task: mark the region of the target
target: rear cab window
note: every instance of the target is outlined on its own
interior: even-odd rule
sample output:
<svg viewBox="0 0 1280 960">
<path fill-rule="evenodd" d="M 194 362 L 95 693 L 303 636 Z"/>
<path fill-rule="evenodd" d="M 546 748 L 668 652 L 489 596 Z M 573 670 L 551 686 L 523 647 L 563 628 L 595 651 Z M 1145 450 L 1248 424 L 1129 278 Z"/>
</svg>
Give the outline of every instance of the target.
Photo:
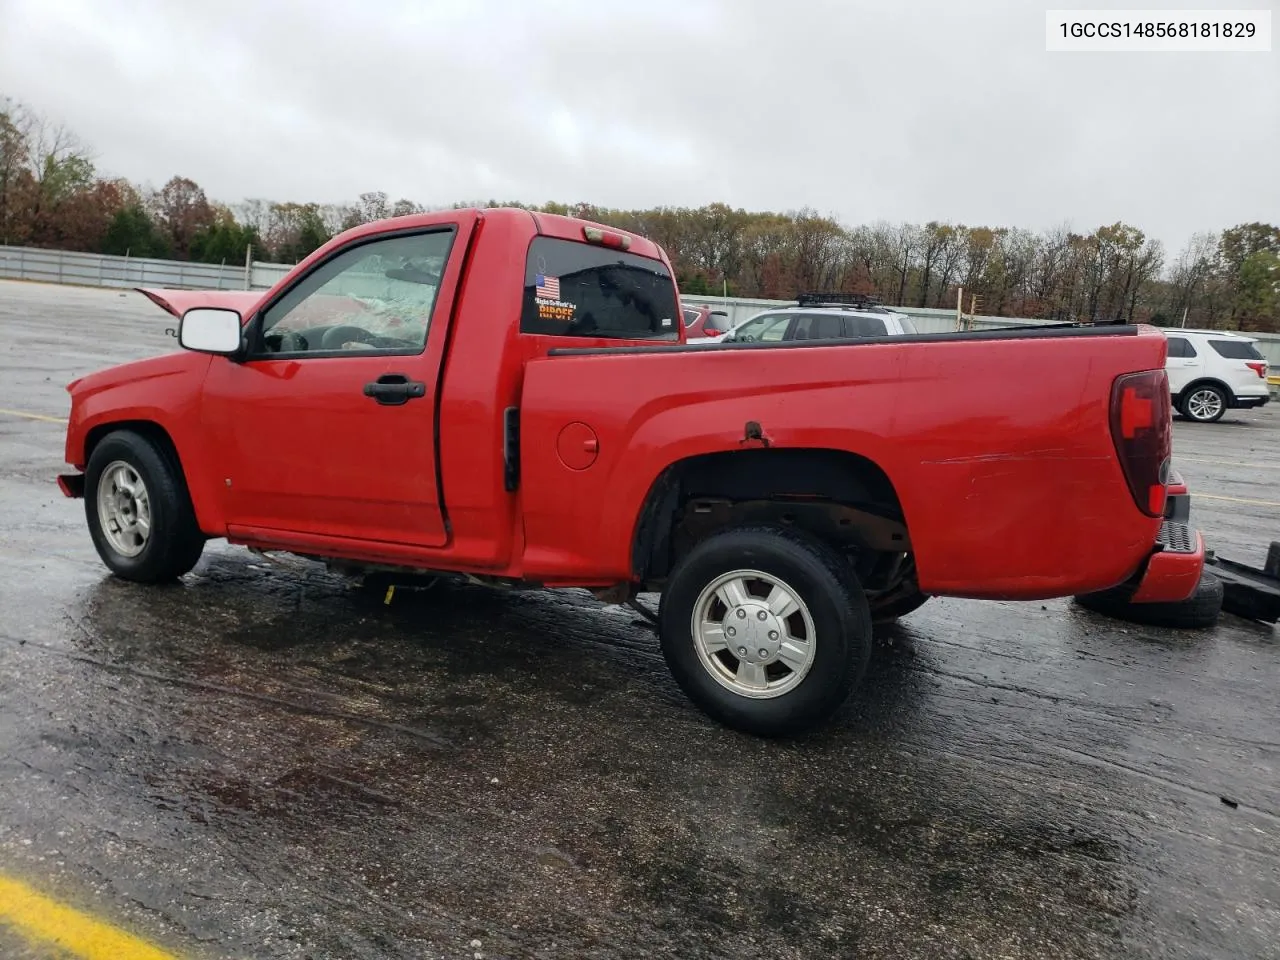
<svg viewBox="0 0 1280 960">
<path fill-rule="evenodd" d="M 681 312 L 674 280 L 663 262 L 627 252 L 583 242 L 540 236 L 531 241 L 526 261 L 520 332 L 546 336 L 655 341 L 679 341 Z"/>
<path fill-rule="evenodd" d="M 1208 342 L 1213 350 L 1226 359 L 1250 360 L 1261 360 L 1265 359 L 1253 342 L 1247 340 L 1221 339 L 1210 338 Z"/>
</svg>

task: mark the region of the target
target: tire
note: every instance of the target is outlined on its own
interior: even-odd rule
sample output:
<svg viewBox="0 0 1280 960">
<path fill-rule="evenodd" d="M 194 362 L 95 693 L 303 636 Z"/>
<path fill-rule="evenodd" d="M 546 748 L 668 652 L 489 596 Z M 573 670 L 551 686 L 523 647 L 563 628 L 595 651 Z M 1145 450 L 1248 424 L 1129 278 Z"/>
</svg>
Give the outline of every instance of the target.
<svg viewBox="0 0 1280 960">
<path fill-rule="evenodd" d="M 1223 389 L 1213 384 L 1204 383 L 1195 385 L 1184 393 L 1179 402 L 1180 411 L 1186 419 L 1200 423 L 1209 423 L 1216 422 L 1222 418 L 1229 406 L 1229 398 Z"/>
<path fill-rule="evenodd" d="M 173 580 L 190 571 L 200 559 L 206 539 L 198 526 L 186 484 L 175 456 L 145 436 L 129 430 L 117 430 L 106 436 L 95 448 L 87 463 L 84 500 L 87 520 L 93 543 L 105 565 L 118 577 L 134 582 L 153 583 Z M 142 515 L 148 520 L 145 537 L 135 520 Z"/>
<path fill-rule="evenodd" d="M 1132 595 L 1132 587 L 1117 588 L 1075 597 L 1075 601 L 1081 606 L 1091 611 L 1137 624 L 1182 629 L 1201 629 L 1215 626 L 1223 606 L 1224 588 L 1221 580 L 1206 569 L 1202 574 L 1196 589 L 1192 596 L 1183 601 L 1163 603 L 1131 603 L 1128 598 Z"/>
<path fill-rule="evenodd" d="M 769 737 L 801 734 L 825 721 L 842 705 L 866 670 L 872 647 L 872 625 L 867 600 L 849 564 L 822 542 L 788 528 L 744 527 L 716 534 L 697 544 L 675 567 L 662 594 L 659 612 L 660 646 L 673 677 L 692 702 L 718 722 L 742 732 Z M 796 599 L 792 612 L 777 618 L 763 599 L 771 583 Z M 694 629 L 694 615 L 725 627 L 722 634 Z M 727 595 L 736 602 L 731 608 L 720 598 Z M 719 640 L 729 645 L 712 651 Z M 714 589 L 719 582 L 724 586 L 719 596 Z M 750 657 L 739 654 L 750 646 Z"/>
<path fill-rule="evenodd" d="M 878 624 L 884 624 L 892 622 L 917 610 L 931 598 L 917 591 L 907 595 L 899 597 L 880 604 L 872 604 L 870 609 L 873 623 Z"/>
</svg>

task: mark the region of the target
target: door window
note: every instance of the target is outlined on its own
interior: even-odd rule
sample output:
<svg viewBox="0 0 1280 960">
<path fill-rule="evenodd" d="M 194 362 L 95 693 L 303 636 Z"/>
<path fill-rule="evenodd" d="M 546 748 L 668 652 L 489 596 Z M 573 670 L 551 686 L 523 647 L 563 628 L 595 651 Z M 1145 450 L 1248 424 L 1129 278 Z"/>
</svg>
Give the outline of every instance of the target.
<svg viewBox="0 0 1280 960">
<path fill-rule="evenodd" d="M 456 233 L 453 227 L 426 232 L 375 239 L 343 250 L 309 273 L 263 312 L 255 354 L 301 356 L 320 354 L 334 356 L 381 354 L 417 355 L 424 349 L 439 286 Z"/>
<path fill-rule="evenodd" d="M 1168 356 L 1171 358 L 1194 358 L 1197 354 L 1192 343 L 1184 337 L 1167 337 L 1168 347 Z"/>
<path fill-rule="evenodd" d="M 756 316 L 733 329 L 731 335 L 735 341 L 748 342 L 778 342 L 783 339 L 791 320 L 791 314 L 776 314 Z"/>
<path fill-rule="evenodd" d="M 1264 356 L 1256 347 L 1253 342 L 1245 340 L 1209 339 L 1208 343 L 1222 358 L 1245 360 L 1265 360 Z"/>
</svg>

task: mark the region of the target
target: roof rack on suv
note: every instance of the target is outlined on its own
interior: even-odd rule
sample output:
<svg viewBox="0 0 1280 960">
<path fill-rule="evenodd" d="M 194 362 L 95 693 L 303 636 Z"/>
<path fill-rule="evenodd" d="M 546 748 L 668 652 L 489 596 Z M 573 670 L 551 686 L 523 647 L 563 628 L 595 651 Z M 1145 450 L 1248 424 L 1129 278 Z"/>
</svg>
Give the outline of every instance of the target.
<svg viewBox="0 0 1280 960">
<path fill-rule="evenodd" d="M 873 296 L 861 294 L 808 292 L 799 294 L 798 298 L 798 305 L 802 307 L 823 305 L 844 306 L 864 309 L 869 308 L 877 308 L 884 309 L 879 299 Z"/>
</svg>

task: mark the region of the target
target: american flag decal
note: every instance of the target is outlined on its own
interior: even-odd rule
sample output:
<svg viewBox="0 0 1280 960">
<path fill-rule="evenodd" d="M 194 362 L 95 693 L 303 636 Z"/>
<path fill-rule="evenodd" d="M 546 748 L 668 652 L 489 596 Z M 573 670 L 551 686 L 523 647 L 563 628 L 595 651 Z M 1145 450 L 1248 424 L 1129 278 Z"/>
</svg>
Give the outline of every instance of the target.
<svg viewBox="0 0 1280 960">
<path fill-rule="evenodd" d="M 536 277 L 535 297 L 542 299 L 560 300 L 560 286 L 558 277 L 548 276 L 539 273 Z"/>
</svg>

